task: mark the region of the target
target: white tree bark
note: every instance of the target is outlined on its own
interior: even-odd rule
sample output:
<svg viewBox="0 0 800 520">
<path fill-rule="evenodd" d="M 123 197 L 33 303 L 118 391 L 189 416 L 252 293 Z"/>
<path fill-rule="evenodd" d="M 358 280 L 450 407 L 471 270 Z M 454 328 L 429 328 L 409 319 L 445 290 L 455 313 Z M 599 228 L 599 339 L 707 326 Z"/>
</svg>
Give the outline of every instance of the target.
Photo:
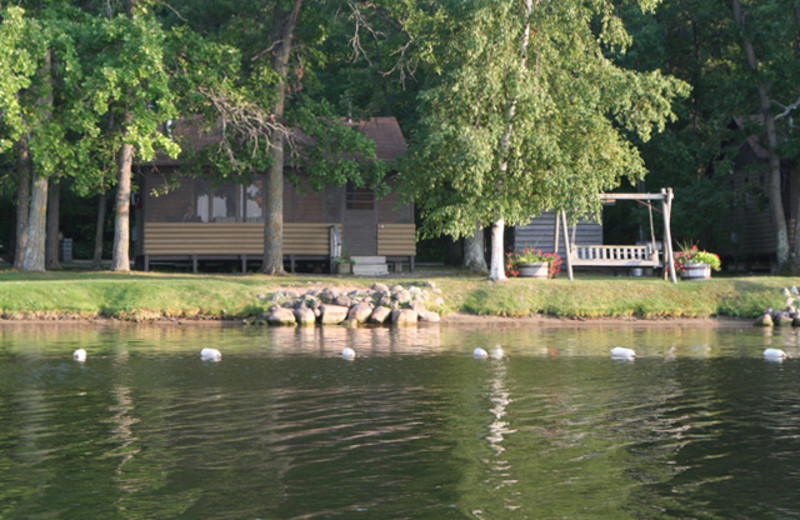
<svg viewBox="0 0 800 520">
<path fill-rule="evenodd" d="M 117 189 L 115 205 L 114 244 L 111 269 L 115 271 L 130 271 L 129 245 L 130 241 L 130 206 L 133 145 L 126 143 L 121 146 L 118 157 L 117 172 Z"/>
<path fill-rule="evenodd" d="M 503 281 L 507 279 L 505 275 L 504 240 L 505 220 L 501 218 L 492 223 L 492 243 L 490 269 L 489 279 L 493 281 Z"/>
<path fill-rule="evenodd" d="M 492 253 L 490 261 L 490 270 L 489 279 L 493 281 L 506 281 L 505 271 L 504 238 L 505 219 L 500 216 L 492 225 Z M 500 173 L 496 189 L 499 196 L 503 188 L 503 181 L 508 169 L 508 156 L 516 111 L 517 98 L 513 97 L 510 101 L 508 109 L 506 130 L 501 137 L 500 143 L 500 163 L 499 167 Z M 530 21 L 533 5 L 533 0 L 525 0 L 525 22 L 521 37 L 519 75 L 522 79 L 527 69 L 527 52 L 530 39 Z"/>
</svg>

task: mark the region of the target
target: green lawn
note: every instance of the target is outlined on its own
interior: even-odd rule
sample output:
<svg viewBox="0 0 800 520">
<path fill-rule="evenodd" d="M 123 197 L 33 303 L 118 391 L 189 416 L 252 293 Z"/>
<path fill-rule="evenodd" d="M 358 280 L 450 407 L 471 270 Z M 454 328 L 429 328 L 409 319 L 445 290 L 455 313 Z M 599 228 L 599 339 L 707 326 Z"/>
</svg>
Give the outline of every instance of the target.
<svg viewBox="0 0 800 520">
<path fill-rule="evenodd" d="M 134 320 L 144 320 L 162 317 L 246 317 L 263 312 L 270 304 L 257 296 L 268 296 L 281 286 L 298 288 L 328 285 L 352 288 L 370 286 L 373 282 L 411 284 L 432 280 L 441 291 L 445 303 L 441 309 L 446 313 L 458 311 L 481 315 L 524 316 L 539 314 L 567 317 L 639 317 L 643 318 L 727 316 L 749 318 L 757 316 L 766 306 L 783 307 L 785 298 L 779 293 L 782 288 L 800 284 L 800 278 L 767 276 L 751 277 L 718 277 L 708 281 L 675 284 L 652 278 L 578 276 L 573 282 L 563 278 L 552 280 L 511 279 L 503 283 L 490 283 L 480 276 L 441 270 L 432 270 L 399 277 L 376 279 L 335 276 L 200 275 L 151 273 L 75 272 L 22 273 L 4 269 L 0 274 L 0 309 L 3 317 L 12 319 L 62 317 L 110 317 Z"/>
</svg>

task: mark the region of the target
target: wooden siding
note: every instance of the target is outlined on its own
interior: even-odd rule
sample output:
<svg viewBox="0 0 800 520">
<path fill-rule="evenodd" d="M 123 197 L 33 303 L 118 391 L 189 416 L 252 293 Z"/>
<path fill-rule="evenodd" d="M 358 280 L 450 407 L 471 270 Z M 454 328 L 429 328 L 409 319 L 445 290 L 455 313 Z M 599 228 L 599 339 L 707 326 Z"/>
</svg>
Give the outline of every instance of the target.
<svg viewBox="0 0 800 520">
<path fill-rule="evenodd" d="M 528 247 L 539 249 L 546 252 L 553 252 L 555 224 L 555 212 L 544 212 L 540 217 L 534 218 L 526 226 L 516 226 L 515 233 L 514 251 L 519 252 Z M 580 221 L 577 225 L 575 245 L 603 245 L 603 234 L 602 225 L 596 222 Z M 560 237 L 558 254 L 563 258 L 566 256 L 563 232 Z M 570 226 L 570 238 L 572 235 L 572 226 Z"/>
<path fill-rule="evenodd" d="M 416 256 L 416 229 L 414 224 L 380 223 L 378 226 L 378 250 L 377 254 L 381 256 Z"/>
<path fill-rule="evenodd" d="M 152 256 L 169 255 L 262 255 L 264 246 L 263 242 L 264 224 L 251 222 L 223 223 L 166 223 L 146 222 L 144 228 L 144 254 Z M 341 228 L 341 224 L 317 223 L 284 223 L 283 254 L 291 255 L 329 256 L 329 229 L 332 224 Z"/>
</svg>

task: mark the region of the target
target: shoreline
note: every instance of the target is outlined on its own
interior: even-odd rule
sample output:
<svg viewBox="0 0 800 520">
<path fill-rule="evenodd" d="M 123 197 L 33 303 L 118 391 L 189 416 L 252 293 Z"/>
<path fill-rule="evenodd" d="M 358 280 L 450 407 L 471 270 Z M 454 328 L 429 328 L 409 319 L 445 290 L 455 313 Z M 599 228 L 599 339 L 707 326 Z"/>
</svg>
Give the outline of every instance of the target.
<svg viewBox="0 0 800 520">
<path fill-rule="evenodd" d="M 440 322 L 419 324 L 418 327 L 430 327 L 435 326 L 473 328 L 512 328 L 521 327 L 544 328 L 624 327 L 643 328 L 729 328 L 752 327 L 751 319 L 724 317 L 692 318 L 675 318 L 671 317 L 657 318 L 615 317 L 584 318 L 537 315 L 521 317 L 509 317 L 471 314 L 463 312 L 456 312 L 442 316 Z M 244 319 L 238 318 L 231 319 L 210 317 L 180 318 L 162 317 L 137 321 L 103 317 L 37 317 L 14 319 L 0 319 L 0 328 L 37 326 L 87 328 L 100 327 L 245 327 Z M 330 327 L 337 327 L 342 325 L 326 325 Z M 375 328 L 372 326 L 365 326 L 361 328 Z M 260 327 L 270 327 L 268 324 Z"/>
</svg>

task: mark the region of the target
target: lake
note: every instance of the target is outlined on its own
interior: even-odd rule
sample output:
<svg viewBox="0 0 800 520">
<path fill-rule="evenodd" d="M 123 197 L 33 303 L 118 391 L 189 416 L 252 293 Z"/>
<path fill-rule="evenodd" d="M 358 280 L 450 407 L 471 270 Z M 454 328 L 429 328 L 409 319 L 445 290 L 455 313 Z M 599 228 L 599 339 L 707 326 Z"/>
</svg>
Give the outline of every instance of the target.
<svg viewBox="0 0 800 520">
<path fill-rule="evenodd" d="M 766 331 L 744 325 L 724 328 L 664 326 L 518 327 L 428 327 L 416 329 L 324 329 L 226 328 L 199 326 L 100 327 L 38 326 L 28 324 L 0 326 L 0 518 L 7 519 L 575 519 L 777 519 L 800 518 L 800 339 L 793 329 Z M 612 361 L 608 351 L 617 345 L 636 349 L 636 361 Z M 765 361 L 760 353 L 767 347 L 783 348 L 791 357 L 780 363 Z M 504 350 L 503 358 L 476 360 L 472 354 L 474 347 Z M 224 355 L 219 363 L 200 361 L 200 348 L 217 347 Z M 86 363 L 73 362 L 71 353 L 80 346 L 89 351 Z M 356 350 L 357 359 L 345 362 L 339 354 L 346 345 Z"/>
</svg>

